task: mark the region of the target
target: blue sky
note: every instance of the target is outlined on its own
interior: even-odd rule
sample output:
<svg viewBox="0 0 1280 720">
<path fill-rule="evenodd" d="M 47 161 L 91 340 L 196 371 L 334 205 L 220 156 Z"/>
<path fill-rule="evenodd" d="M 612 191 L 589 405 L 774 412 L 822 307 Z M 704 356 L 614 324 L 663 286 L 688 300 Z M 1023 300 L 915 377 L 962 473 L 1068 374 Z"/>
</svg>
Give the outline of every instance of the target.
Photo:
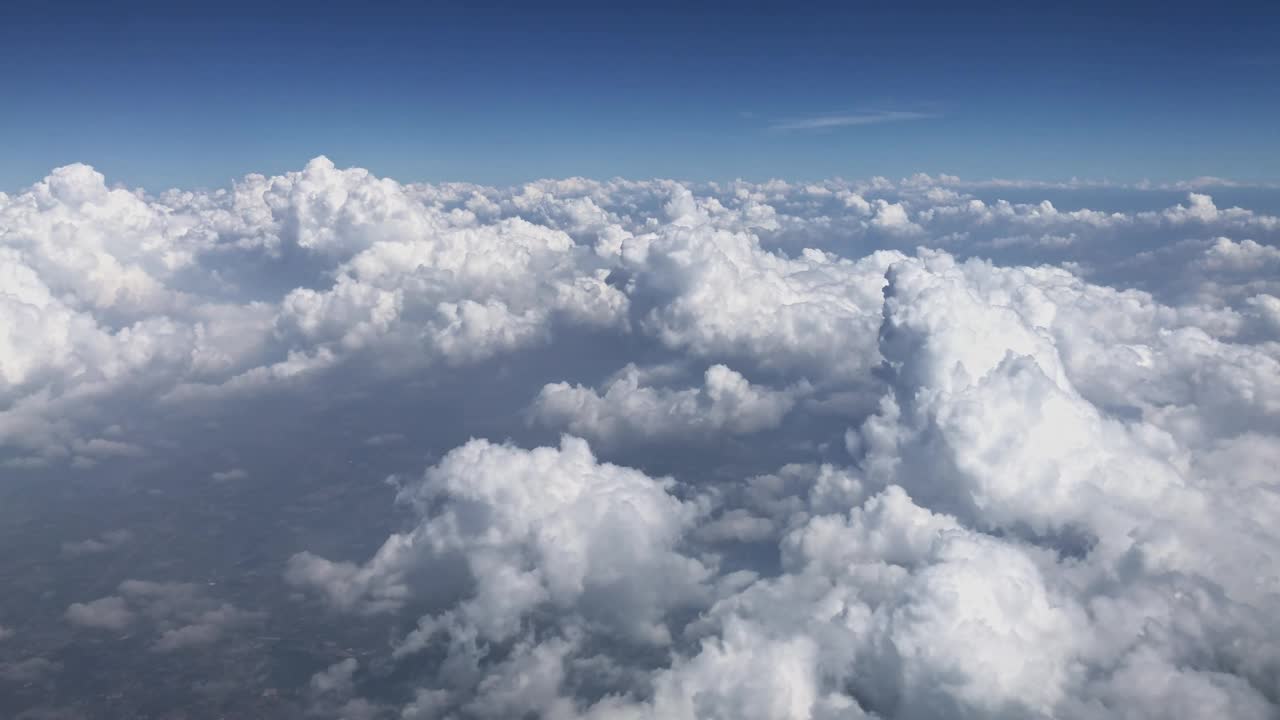
<svg viewBox="0 0 1280 720">
<path fill-rule="evenodd" d="M 1274 3 L 1172 5 L 1129 2 L 1121 11 L 1101 4 L 1049 9 L 1028 4 L 918 3 L 906 10 L 889 3 L 787 4 L 715 3 L 574 4 L 516 3 L 278 3 L 264 9 L 252 4 L 10 2 L 0 8 L 0 190 L 20 188 L 69 161 L 89 162 L 118 182 L 149 187 L 218 186 L 245 173 L 293 170 L 318 153 L 400 179 L 508 183 L 539 177 L 578 175 L 698 179 L 899 176 L 919 171 L 977 177 L 1172 179 L 1214 175 L 1247 180 L 1275 180 L 1280 174 L 1280 11 Z"/>
</svg>

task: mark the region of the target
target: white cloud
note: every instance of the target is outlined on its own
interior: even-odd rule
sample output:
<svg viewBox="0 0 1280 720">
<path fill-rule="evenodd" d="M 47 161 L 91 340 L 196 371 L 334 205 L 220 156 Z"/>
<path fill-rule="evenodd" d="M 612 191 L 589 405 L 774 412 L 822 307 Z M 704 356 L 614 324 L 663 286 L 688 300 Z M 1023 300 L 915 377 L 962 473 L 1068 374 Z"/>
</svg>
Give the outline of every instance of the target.
<svg viewBox="0 0 1280 720">
<path fill-rule="evenodd" d="M 882 200 L 878 200 L 876 213 L 871 222 L 873 226 L 891 233 L 900 234 L 917 234 L 922 232 L 922 228 L 911 221 L 908 212 L 901 203 L 892 203 Z"/>
<path fill-rule="evenodd" d="M 874 342 L 886 266 L 903 256 L 895 252 L 877 252 L 854 263 L 820 251 L 806 251 L 797 258 L 765 251 L 753 235 L 716 229 L 712 221 L 685 214 L 679 223 L 660 227 L 655 233 L 631 237 L 622 243 L 619 254 L 623 267 L 635 273 L 636 294 L 649 302 L 642 325 L 668 346 L 706 357 L 744 357 L 764 367 L 798 371 L 810 375 L 854 375 L 875 364 Z"/>
<path fill-rule="evenodd" d="M 80 541 L 70 541 L 62 543 L 62 553 L 72 557 L 105 553 L 125 545 L 133 540 L 133 533 L 126 529 L 105 532 L 97 538 L 91 538 Z"/>
<path fill-rule="evenodd" d="M 677 443 L 717 438 L 723 435 L 750 434 L 777 427 L 805 389 L 801 387 L 779 391 L 752 385 L 742 375 L 723 365 L 713 365 L 706 370 L 703 387 L 678 390 L 646 386 L 646 372 L 629 364 L 608 382 L 602 394 L 581 386 L 558 383 L 544 386 L 530 409 L 533 417 L 543 424 L 567 429 L 571 433 L 610 445 L 622 443 L 664 441 Z"/>
<path fill-rule="evenodd" d="M 70 605 L 66 613 L 67 619 L 74 624 L 86 627 L 114 630 L 120 630 L 132 623 L 134 616 L 127 606 L 123 598 L 115 596 L 109 596 L 85 603 L 74 603 Z"/>
<path fill-rule="evenodd" d="M 337 607 L 383 610 L 397 607 L 407 593 L 406 576 L 416 565 L 438 563 L 455 554 L 463 559 L 475 583 L 472 591 L 447 612 L 422 618 L 419 628 L 400 647 L 404 653 L 426 644 L 437 632 L 466 629 L 487 640 L 502 641 L 516 635 L 526 615 L 540 607 L 571 609 L 636 641 L 668 643 L 663 613 L 698 596 L 708 569 L 675 550 L 686 528 L 698 517 L 698 508 L 668 495 L 670 479 L 652 479 L 637 471 L 597 462 L 585 441 L 566 436 L 559 447 L 528 450 L 476 440 L 455 450 L 426 472 L 422 483 L 404 488 L 400 496 L 423 515 L 413 531 L 392 536 L 371 560 L 362 565 L 336 564 L 307 553 L 292 558 L 288 578 L 297 585 L 316 588 Z"/>
<path fill-rule="evenodd" d="M 226 191 L 148 193 L 111 188 L 88 166 L 62 167 L 24 192 L 0 196 L 0 461 L 7 472 L 58 475 L 71 465 L 80 483 L 153 472 L 226 481 L 315 461 L 348 491 L 416 462 L 431 466 L 417 479 L 397 479 L 400 510 L 379 520 L 381 545 L 370 553 L 363 505 L 333 507 L 323 552 L 300 530 L 283 572 L 301 611 L 366 615 L 334 632 L 344 642 L 372 626 L 377 644 L 324 660 L 299 697 L 318 716 L 646 718 L 1274 717 L 1280 664 L 1277 464 L 1280 457 L 1280 222 L 1263 211 L 1230 206 L 1225 183 L 1193 181 L 1186 202 L 1162 208 L 1156 194 L 1097 183 L 969 182 L 950 176 L 801 183 L 545 180 L 506 189 L 461 184 L 407 185 L 317 158 L 299 172 L 245 178 Z M 69 605 L 62 619 L 78 627 L 139 635 L 156 652 L 219 651 L 264 618 L 199 585 L 126 580 L 112 595 Z M 141 527 L 121 532 L 67 531 L 63 564 L 78 567 L 113 550 L 164 554 Z M 255 483 L 196 484 L 211 498 L 276 490 L 276 471 Z M 13 661 L 0 668 L 5 677 L 35 678 L 51 668 Z M 326 487 L 282 506 L 292 512 L 336 496 Z M 1079 198 L 1108 193 L 1106 203 L 1086 208 Z M 547 431 L 570 434 L 545 448 Z"/>
<path fill-rule="evenodd" d="M 51 675 L 58 673 L 62 668 L 61 664 L 42 657 L 32 657 L 17 661 L 0 663 L 0 679 L 12 683 L 22 685 L 29 685 L 46 679 Z"/>
<path fill-rule="evenodd" d="M 770 126 L 773 130 L 788 131 L 818 130 L 930 119 L 935 119 L 941 116 L 935 114 L 909 111 L 884 111 L 868 113 L 821 115 L 781 122 Z"/>
<path fill-rule="evenodd" d="M 227 603 L 214 600 L 193 584 L 134 580 L 126 580 L 119 585 L 119 595 L 111 595 L 85 603 L 73 603 L 66 612 L 67 619 L 74 624 L 86 627 L 118 631 L 135 624 L 145 623 L 156 636 L 152 648 L 160 653 L 213 644 L 233 629 L 252 623 L 261 617 L 257 614 L 239 609 Z"/>
<path fill-rule="evenodd" d="M 1152 213 L 1140 214 L 1142 218 L 1150 220 L 1157 217 L 1175 226 L 1191 223 L 1210 225 L 1217 223 L 1227 227 L 1244 227 L 1265 230 L 1273 230 L 1280 226 L 1280 217 L 1255 213 L 1250 210 L 1238 207 L 1220 209 L 1209 194 L 1190 192 L 1187 205 L 1176 205 L 1161 212 L 1158 216 Z"/>
<path fill-rule="evenodd" d="M 1226 237 L 1220 237 L 1215 240 L 1213 245 L 1206 251 L 1203 263 L 1209 270 L 1248 271 L 1267 269 L 1280 269 L 1280 248 L 1262 245 L 1252 240 L 1247 239 L 1237 243 Z"/>
<path fill-rule="evenodd" d="M 354 658 L 346 658 L 313 675 L 310 682 L 311 691 L 318 694 L 328 694 L 349 695 L 353 687 L 352 677 L 360 663 Z"/>
</svg>

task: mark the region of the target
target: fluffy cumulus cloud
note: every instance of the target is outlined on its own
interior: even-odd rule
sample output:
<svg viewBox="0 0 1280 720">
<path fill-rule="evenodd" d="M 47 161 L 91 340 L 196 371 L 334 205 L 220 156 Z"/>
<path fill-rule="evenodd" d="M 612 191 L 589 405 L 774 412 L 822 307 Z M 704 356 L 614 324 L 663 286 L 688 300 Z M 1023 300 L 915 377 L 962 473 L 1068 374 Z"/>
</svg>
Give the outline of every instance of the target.
<svg viewBox="0 0 1280 720">
<path fill-rule="evenodd" d="M 258 614 L 240 609 L 228 603 L 212 599 L 195 584 L 136 580 L 125 580 L 118 588 L 119 594 L 70 605 L 66 613 L 67 621 L 79 626 L 104 630 L 121 631 L 137 624 L 156 637 L 151 648 L 159 653 L 209 645 L 220 639 L 231 629 L 250 624 L 259 618 Z"/>
<path fill-rule="evenodd" d="M 412 572 L 440 573 L 450 560 L 463 564 L 471 586 L 444 611 L 424 618 L 398 651 L 405 654 L 426 645 L 437 633 L 498 642 L 517 636 L 532 613 L 550 607 L 640 642 L 668 644 L 671 636 L 663 620 L 666 611 L 700 598 L 710 569 L 677 551 L 686 530 L 698 518 L 700 507 L 670 495 L 671 478 L 651 478 L 636 470 L 598 462 L 584 440 L 566 436 L 558 448 L 544 447 L 529 451 L 476 439 L 450 453 L 419 482 L 404 486 L 399 497 L 420 512 L 422 520 L 413 531 L 393 536 L 365 566 L 339 565 L 305 552 L 292 558 L 288 578 L 297 585 L 317 587 L 336 606 L 374 611 L 391 609 L 407 594 Z"/>
<path fill-rule="evenodd" d="M 1280 704 L 1280 352 L 1280 222 L 1272 210 L 1238 207 L 1231 187 L 1209 180 L 1168 188 L 1088 188 L 916 176 L 902 180 L 693 184 L 565 179 L 508 188 L 404 184 L 317 158 L 297 173 L 247 177 L 225 190 L 155 194 L 113 187 L 91 167 L 71 165 L 0 201 L 0 462 L 12 476 L 91 478 L 137 467 L 192 479 L 208 497 L 268 497 L 300 458 L 319 457 L 341 480 L 304 498 L 308 508 L 368 481 L 386 457 L 396 498 L 371 542 L 354 505 L 332 509 L 329 542 L 298 532 L 266 572 L 283 580 L 284 611 L 195 584 L 126 580 L 104 597 L 77 598 L 58 612 L 79 638 L 141 636 L 154 652 L 211 651 L 277 612 L 321 618 L 343 649 L 305 672 L 299 711 L 314 717 L 619 719 L 1276 718 Z M 143 531 L 112 525 L 60 539 L 66 564 L 148 550 Z M 0 666 L 10 681 L 58 672 L 15 656 Z M 358 648 L 345 626 L 378 628 L 376 640 Z M 1115 197 L 1096 209 L 1085 202 L 1105 190 Z"/>
<path fill-rule="evenodd" d="M 662 373 L 642 371 L 634 365 L 629 365 L 608 382 L 603 395 L 594 390 L 561 382 L 544 386 L 534 402 L 532 410 L 535 420 L 545 424 L 567 427 L 569 431 L 605 444 L 636 440 L 667 442 L 753 433 L 778 427 L 794 405 L 800 389 L 774 390 L 753 385 L 740 374 L 723 365 L 713 365 L 706 370 L 703 387 L 677 390 L 647 386 L 648 378 Z"/>
</svg>

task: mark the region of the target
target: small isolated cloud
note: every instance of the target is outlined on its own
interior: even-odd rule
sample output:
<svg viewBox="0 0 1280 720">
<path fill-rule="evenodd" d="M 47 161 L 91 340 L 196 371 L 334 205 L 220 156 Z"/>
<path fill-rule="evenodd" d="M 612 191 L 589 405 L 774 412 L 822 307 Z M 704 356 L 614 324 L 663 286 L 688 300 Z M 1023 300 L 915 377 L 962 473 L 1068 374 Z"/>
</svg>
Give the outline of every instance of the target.
<svg viewBox="0 0 1280 720">
<path fill-rule="evenodd" d="M 123 598 L 116 596 L 108 596 L 84 603 L 74 603 L 67 608 L 66 615 L 67 619 L 74 624 L 84 627 L 112 630 L 120 630 L 133 623 L 134 615 Z"/>
<path fill-rule="evenodd" d="M 379 447 L 397 444 L 405 440 L 405 436 L 400 433 L 383 433 L 370 436 L 364 440 L 364 444 L 371 447 Z"/>
<path fill-rule="evenodd" d="M 24 685 L 43 681 L 62 670 L 62 664 L 41 657 L 32 657 L 20 661 L 8 662 L 0 662 L 0 679 L 9 683 Z"/>
<path fill-rule="evenodd" d="M 165 652 L 212 644 L 220 639 L 230 630 L 252 623 L 260 618 L 259 614 L 242 610 L 228 603 L 214 600 L 200 587 L 193 584 L 136 580 L 126 580 L 120 584 L 118 594 L 83 603 L 74 603 L 67 610 L 66 617 L 71 623 L 85 627 L 109 630 L 120 630 L 137 623 L 155 635 L 152 649 Z"/>
<path fill-rule="evenodd" d="M 146 453 L 143 449 L 133 444 L 100 438 L 95 438 L 85 442 L 77 443 L 76 451 L 84 455 L 95 457 L 137 457 Z"/>
<path fill-rule="evenodd" d="M 769 129 L 782 132 L 823 130 L 941 118 L 940 114 L 911 111 L 879 111 L 873 112 L 842 114 L 828 114 L 792 119 L 772 124 Z"/>
<path fill-rule="evenodd" d="M 216 471 L 211 474 L 212 480 L 220 482 L 242 480 L 248 478 L 248 472 L 241 468 L 232 468 L 224 471 Z"/>
<path fill-rule="evenodd" d="M 91 538 L 79 541 L 70 541 L 62 543 L 62 553 L 67 556 L 72 557 L 105 553 L 125 545 L 133 539 L 133 534 L 130 530 L 121 530 L 107 531 L 97 538 Z"/>
</svg>

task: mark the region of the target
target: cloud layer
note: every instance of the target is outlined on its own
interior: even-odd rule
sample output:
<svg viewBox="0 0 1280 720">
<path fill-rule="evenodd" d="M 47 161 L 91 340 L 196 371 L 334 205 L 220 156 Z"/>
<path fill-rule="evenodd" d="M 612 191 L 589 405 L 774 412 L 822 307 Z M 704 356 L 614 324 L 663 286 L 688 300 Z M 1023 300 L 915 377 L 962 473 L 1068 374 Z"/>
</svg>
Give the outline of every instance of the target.
<svg viewBox="0 0 1280 720">
<path fill-rule="evenodd" d="M 1165 191 L 1127 191 L 1134 207 L 1088 208 L 1064 187 L 965 182 L 951 176 L 806 184 L 557 179 L 514 188 L 403 184 L 317 158 L 300 171 L 270 178 L 251 174 L 225 191 L 148 193 L 115 188 L 85 165 L 61 167 L 23 193 L 0 196 L 0 461 L 9 473 L 64 478 L 209 460 L 185 479 L 244 494 L 267 493 L 288 464 L 333 442 L 410 469 L 394 476 L 396 532 L 357 547 L 355 515 L 320 547 L 298 547 L 265 571 L 282 580 L 296 612 L 363 622 L 390 617 L 393 630 L 356 658 L 330 659 L 298 690 L 308 713 L 335 717 L 580 718 L 1270 718 L 1280 712 L 1280 486 L 1280 217 L 1218 201 L 1201 187 L 1159 206 Z M 61 620 L 94 637 L 138 632 L 160 654 L 211 648 L 265 620 L 260 602 L 216 599 L 193 582 L 122 580 L 113 593 L 60 605 Z M 69 535 L 58 547 L 72 561 L 147 545 L 139 530 Z M 0 666 L 14 679 L 57 672 L 54 663 L 17 659 Z M 274 438 L 262 457 L 235 450 L 262 433 Z M 353 460 L 334 487 L 371 479 Z M 1057 193 L 1055 200 L 1002 200 L 1002 193 Z M 7 642 L 23 629 L 6 615 Z"/>
</svg>

